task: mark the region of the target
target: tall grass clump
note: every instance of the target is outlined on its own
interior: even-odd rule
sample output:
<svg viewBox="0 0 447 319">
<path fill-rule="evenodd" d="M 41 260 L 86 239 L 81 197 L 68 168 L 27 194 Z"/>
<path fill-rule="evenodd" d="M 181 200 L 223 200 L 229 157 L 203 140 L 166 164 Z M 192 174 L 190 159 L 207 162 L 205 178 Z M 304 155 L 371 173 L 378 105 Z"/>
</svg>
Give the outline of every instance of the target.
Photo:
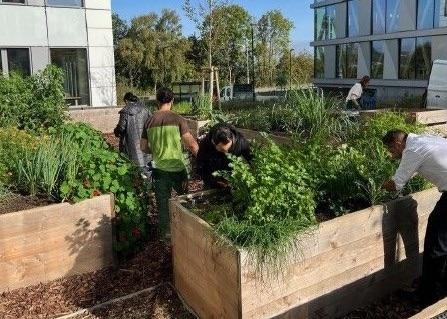
<svg viewBox="0 0 447 319">
<path fill-rule="evenodd" d="M 307 186 L 310 178 L 301 162 L 296 160 L 290 162 L 286 152 L 271 142 L 270 144 L 256 149 L 253 162 L 249 164 L 238 158 L 232 158 L 232 172 L 223 174 L 232 186 L 232 200 L 231 204 L 218 207 L 219 213 L 215 211 L 211 214 L 215 218 L 212 222 L 219 234 L 228 239 L 235 245 L 246 250 L 253 258 L 260 273 L 271 272 L 271 270 L 282 270 L 287 263 L 288 258 L 296 256 L 300 251 L 296 241 L 297 236 L 307 233 L 316 222 L 314 212 L 315 204 L 313 191 Z"/>
</svg>

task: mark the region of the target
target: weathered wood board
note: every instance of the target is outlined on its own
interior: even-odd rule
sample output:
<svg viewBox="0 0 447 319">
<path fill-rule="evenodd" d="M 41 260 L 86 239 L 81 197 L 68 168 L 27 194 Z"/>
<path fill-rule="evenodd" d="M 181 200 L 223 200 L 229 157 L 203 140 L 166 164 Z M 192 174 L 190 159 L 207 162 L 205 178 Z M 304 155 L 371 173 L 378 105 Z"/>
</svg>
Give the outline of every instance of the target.
<svg viewBox="0 0 447 319">
<path fill-rule="evenodd" d="M 112 226 L 112 220 L 114 216 L 114 204 L 113 195 L 104 195 L 72 205 L 65 203 L 0 215 L 0 292 L 15 289 L 53 280 L 66 276 L 94 271 L 113 264 L 114 260 Z"/>
<path fill-rule="evenodd" d="M 247 129 L 237 128 L 238 131 L 246 138 L 250 140 L 255 140 L 259 142 L 265 141 L 266 137 L 260 132 L 252 130 Z M 273 134 L 268 134 L 267 136 L 274 142 L 278 144 L 279 145 L 285 145 L 285 146 L 289 145 L 293 142 L 291 137 L 275 135 Z"/>
<path fill-rule="evenodd" d="M 425 309 L 419 313 L 409 319 L 430 319 L 445 313 L 447 313 L 447 298 L 446 298 L 442 300 L 441 300 L 435 304 Z"/>
<path fill-rule="evenodd" d="M 202 318 L 335 318 L 386 294 L 410 284 L 420 273 L 424 237 L 428 217 L 440 196 L 437 190 L 431 189 L 380 206 L 376 206 L 322 223 L 315 231 L 297 239 L 303 254 L 287 265 L 282 277 L 274 279 L 260 279 L 251 263 L 251 258 L 246 252 L 227 245 L 215 245 L 218 238 L 209 225 L 182 206 L 181 199 L 171 201 L 171 226 L 173 237 L 173 250 L 175 285 L 185 302 Z"/>
</svg>

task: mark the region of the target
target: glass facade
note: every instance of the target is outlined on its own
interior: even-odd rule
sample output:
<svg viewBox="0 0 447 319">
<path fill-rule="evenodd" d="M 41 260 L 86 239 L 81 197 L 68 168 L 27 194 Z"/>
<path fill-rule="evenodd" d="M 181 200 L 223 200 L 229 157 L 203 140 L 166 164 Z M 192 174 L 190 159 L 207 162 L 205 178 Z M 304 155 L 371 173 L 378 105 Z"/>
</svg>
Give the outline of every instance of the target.
<svg viewBox="0 0 447 319">
<path fill-rule="evenodd" d="M 358 43 L 350 43 L 348 44 L 336 45 L 336 78 L 357 78 L 358 58 L 358 47 L 359 47 Z"/>
<path fill-rule="evenodd" d="M 50 49 L 51 59 L 51 63 L 63 69 L 65 74 L 64 85 L 66 96 L 66 101 L 71 105 L 89 105 L 89 82 L 87 58 L 87 49 Z"/>
<path fill-rule="evenodd" d="M 416 79 L 421 80 L 427 80 L 429 79 L 432 63 L 432 37 L 420 37 L 416 39 L 415 67 Z"/>
<path fill-rule="evenodd" d="M 384 41 L 373 41 L 371 44 L 371 78 L 376 79 L 383 79 L 384 63 Z"/>
<path fill-rule="evenodd" d="M 315 9 L 315 40 L 317 41 L 335 39 L 336 37 L 335 18 L 336 20 L 336 7 L 332 5 L 333 6 L 328 6 Z"/>
<path fill-rule="evenodd" d="M 386 31 L 386 0 L 373 0 L 372 5 L 372 34 L 384 34 Z"/>
<path fill-rule="evenodd" d="M 417 25 L 417 29 L 421 30 L 424 29 L 432 29 L 434 26 L 434 18 L 435 4 L 435 0 L 418 0 Z"/>
<path fill-rule="evenodd" d="M 401 1 L 399 0 L 387 0 L 386 11 L 386 32 L 389 33 L 400 31 L 400 27 L 399 23 L 400 17 L 400 7 Z"/>
<path fill-rule="evenodd" d="M 434 22 L 434 26 L 435 28 L 446 27 L 447 25 L 447 1 L 445 0 L 435 0 L 435 5 Z"/>
<path fill-rule="evenodd" d="M 30 56 L 29 49 L 20 48 L 16 49 L 6 49 L 8 65 L 8 73 L 16 72 L 25 75 L 29 76 L 31 73 L 30 60 Z"/>
<path fill-rule="evenodd" d="M 325 72 L 324 73 L 325 60 L 325 56 L 324 47 L 315 47 L 314 64 L 314 77 L 317 78 L 324 78 Z"/>
<path fill-rule="evenodd" d="M 400 40 L 400 56 L 399 77 L 400 79 L 419 80 L 426 80 L 429 78 L 432 62 L 432 54 L 431 45 L 432 41 L 431 37 L 422 37 L 418 38 L 406 38 Z"/>
<path fill-rule="evenodd" d="M 360 0 L 352 0 L 347 2 L 348 8 L 348 36 L 352 37 L 353 36 L 359 36 L 360 34 L 360 28 L 359 21 L 361 6 Z"/>
</svg>

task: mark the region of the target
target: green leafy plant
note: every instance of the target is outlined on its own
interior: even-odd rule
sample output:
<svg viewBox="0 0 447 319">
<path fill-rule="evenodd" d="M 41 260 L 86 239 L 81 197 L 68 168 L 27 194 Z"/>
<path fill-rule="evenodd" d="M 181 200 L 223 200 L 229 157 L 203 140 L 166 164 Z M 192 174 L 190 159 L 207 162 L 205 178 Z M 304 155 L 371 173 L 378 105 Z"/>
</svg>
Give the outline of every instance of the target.
<svg viewBox="0 0 447 319">
<path fill-rule="evenodd" d="M 273 143 L 256 149 L 253 161 L 250 165 L 239 158 L 232 157 L 231 166 L 233 170 L 229 173 L 220 173 L 231 183 L 233 198 L 231 205 L 219 206 L 220 213 L 211 216 L 222 216 L 221 220 L 214 218 L 215 227 L 218 232 L 237 246 L 245 249 L 252 254 L 261 273 L 266 269 L 282 269 L 283 264 L 292 253 L 299 253 L 295 237 L 308 231 L 316 222 L 314 212 L 315 204 L 313 191 L 307 186 L 310 178 L 301 161 L 289 161 L 286 152 Z"/>
<path fill-rule="evenodd" d="M 74 174 L 77 178 L 70 178 L 68 173 L 60 186 L 61 196 L 78 202 L 101 194 L 114 193 L 117 217 L 117 230 L 118 240 L 116 244 L 117 250 L 123 254 L 129 253 L 138 247 L 147 236 L 147 216 L 149 208 L 148 189 L 140 174 L 139 169 L 132 164 L 129 160 L 123 157 L 108 146 L 101 134 L 85 124 L 77 124 L 69 123 L 52 133 L 65 136 L 79 147 L 79 170 Z"/>
<path fill-rule="evenodd" d="M 192 108 L 191 110 L 193 115 L 198 117 L 198 119 L 209 119 L 213 111 L 213 107 L 211 102 L 210 104 L 210 96 L 206 94 L 202 95 L 197 95 L 193 100 L 192 104 Z"/>
</svg>

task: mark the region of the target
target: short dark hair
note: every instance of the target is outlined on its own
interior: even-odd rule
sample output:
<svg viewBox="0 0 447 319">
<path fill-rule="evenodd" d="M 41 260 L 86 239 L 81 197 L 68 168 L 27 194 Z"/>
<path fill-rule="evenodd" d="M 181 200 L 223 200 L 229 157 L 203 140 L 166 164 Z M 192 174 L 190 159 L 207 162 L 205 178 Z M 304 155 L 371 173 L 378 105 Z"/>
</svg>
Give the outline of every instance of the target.
<svg viewBox="0 0 447 319">
<path fill-rule="evenodd" d="M 137 102 L 138 102 L 138 97 L 136 96 L 131 92 L 127 92 L 124 96 L 124 101 Z"/>
<path fill-rule="evenodd" d="M 172 90 L 168 88 L 164 87 L 158 90 L 156 96 L 157 101 L 161 104 L 164 104 L 172 102 L 174 98 L 174 94 Z"/>
<path fill-rule="evenodd" d="M 361 87 L 365 87 L 366 84 L 370 82 L 370 77 L 368 76 L 363 76 L 363 77 L 360 82 L 360 84 L 363 86 Z"/>
<path fill-rule="evenodd" d="M 234 135 L 230 126 L 228 125 L 223 124 L 219 124 L 212 129 L 211 134 L 211 140 L 214 145 L 218 145 L 218 144 L 222 143 L 226 145 L 227 144 L 233 139 Z"/>
<path fill-rule="evenodd" d="M 386 134 L 382 139 L 382 141 L 385 145 L 389 147 L 391 146 L 398 141 L 403 138 L 406 138 L 408 134 L 405 132 L 401 130 L 396 129 L 388 132 Z"/>
</svg>

